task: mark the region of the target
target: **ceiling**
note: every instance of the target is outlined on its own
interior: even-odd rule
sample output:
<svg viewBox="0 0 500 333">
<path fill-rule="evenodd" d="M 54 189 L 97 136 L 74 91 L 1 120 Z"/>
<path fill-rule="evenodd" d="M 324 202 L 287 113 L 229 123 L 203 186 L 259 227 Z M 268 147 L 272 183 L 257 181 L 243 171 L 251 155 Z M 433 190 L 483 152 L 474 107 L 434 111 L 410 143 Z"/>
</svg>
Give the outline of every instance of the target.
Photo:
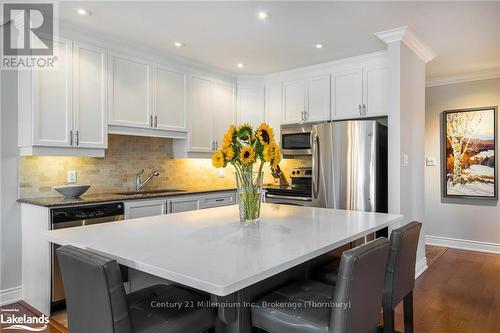
<svg viewBox="0 0 500 333">
<path fill-rule="evenodd" d="M 108 35 L 134 45 L 140 45 L 209 65 L 234 73 L 245 74 L 266 74 L 385 49 L 385 45 L 375 37 L 373 33 L 401 26 L 409 26 L 423 42 L 437 54 L 437 58 L 427 64 L 427 78 L 432 77 L 473 72 L 500 68 L 500 2 L 277 2 L 197 2 L 135 1 L 119 2 L 115 1 L 81 2 L 66 1 L 60 3 L 59 12 L 62 20 L 77 27 Z M 257 20 L 256 14 L 260 9 L 270 13 L 270 19 L 266 21 Z M 92 16 L 78 16 L 76 8 L 84 8 L 91 11 Z M 175 40 L 186 44 L 178 49 L 173 44 Z M 318 42 L 325 45 L 321 50 L 314 47 Z M 239 62 L 246 64 L 243 68 L 236 67 Z"/>
</svg>

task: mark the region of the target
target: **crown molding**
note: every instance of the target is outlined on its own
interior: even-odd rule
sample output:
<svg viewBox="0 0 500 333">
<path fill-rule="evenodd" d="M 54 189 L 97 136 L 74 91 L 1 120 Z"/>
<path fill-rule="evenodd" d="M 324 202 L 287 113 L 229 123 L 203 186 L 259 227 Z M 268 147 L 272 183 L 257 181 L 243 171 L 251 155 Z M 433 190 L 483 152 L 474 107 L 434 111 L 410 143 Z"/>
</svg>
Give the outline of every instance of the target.
<svg viewBox="0 0 500 333">
<path fill-rule="evenodd" d="M 495 69 L 470 73 L 456 74 L 452 75 L 429 78 L 426 81 L 426 87 L 432 87 L 446 85 L 461 83 L 491 79 L 500 78 L 500 68 Z"/>
<path fill-rule="evenodd" d="M 436 54 L 426 45 L 406 26 L 375 33 L 374 35 L 387 44 L 398 42 L 402 42 L 416 54 L 421 58 L 424 63 L 427 63 L 436 57 Z"/>
</svg>

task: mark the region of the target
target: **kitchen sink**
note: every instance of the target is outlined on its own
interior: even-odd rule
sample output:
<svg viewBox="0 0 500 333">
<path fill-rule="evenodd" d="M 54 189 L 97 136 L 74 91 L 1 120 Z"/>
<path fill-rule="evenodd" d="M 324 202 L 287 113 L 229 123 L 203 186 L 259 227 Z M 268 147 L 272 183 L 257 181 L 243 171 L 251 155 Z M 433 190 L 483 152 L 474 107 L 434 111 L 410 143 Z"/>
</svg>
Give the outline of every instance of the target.
<svg viewBox="0 0 500 333">
<path fill-rule="evenodd" d="M 134 191 L 126 192 L 122 192 L 114 193 L 118 195 L 135 196 L 146 195 L 150 194 L 169 193 L 181 192 L 185 192 L 187 190 L 177 189 L 158 189 L 160 190 L 140 191 L 141 192 Z"/>
</svg>

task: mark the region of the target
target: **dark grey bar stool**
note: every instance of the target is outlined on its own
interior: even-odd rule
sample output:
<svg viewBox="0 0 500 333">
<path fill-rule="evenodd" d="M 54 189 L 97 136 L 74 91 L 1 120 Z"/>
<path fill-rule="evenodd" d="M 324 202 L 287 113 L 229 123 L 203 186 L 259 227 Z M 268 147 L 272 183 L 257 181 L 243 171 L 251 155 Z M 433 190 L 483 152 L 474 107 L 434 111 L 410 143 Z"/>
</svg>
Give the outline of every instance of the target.
<svg viewBox="0 0 500 333">
<path fill-rule="evenodd" d="M 356 248 L 344 252 L 341 258 L 337 284 L 334 286 L 311 280 L 293 283 L 276 290 L 258 300 L 251 311 L 253 327 L 274 333 L 302 333 L 325 332 L 348 333 L 372 333 L 377 331 L 379 319 L 385 268 L 387 263 L 390 246 L 390 242 L 383 237 Z"/>
<path fill-rule="evenodd" d="M 213 328 L 215 321 L 215 310 L 210 308 L 200 308 L 196 306 L 199 301 L 205 301 L 205 298 L 179 287 L 168 285 L 157 285 L 126 295 L 117 261 L 71 246 L 63 246 L 56 250 L 60 265 L 67 305 L 69 330 L 72 333 L 89 333 L 98 332 L 102 333 L 163 332 L 199 332 Z M 180 307 L 166 307 L 161 304 L 180 304 Z M 186 304 L 194 304 L 194 307 L 186 307 Z"/>
<path fill-rule="evenodd" d="M 416 254 L 421 227 L 421 223 L 417 222 L 412 222 L 402 227 L 394 230 L 391 232 L 391 248 L 388 263 L 386 269 L 382 300 L 384 319 L 384 333 L 394 333 L 394 309 L 403 299 L 404 313 L 404 321 L 405 333 L 413 333 L 413 291 L 415 280 L 415 276 Z M 332 261 L 332 262 L 320 268 L 316 273 L 315 278 L 319 281 L 333 285 L 335 285 L 337 279 L 338 261 Z"/>
</svg>

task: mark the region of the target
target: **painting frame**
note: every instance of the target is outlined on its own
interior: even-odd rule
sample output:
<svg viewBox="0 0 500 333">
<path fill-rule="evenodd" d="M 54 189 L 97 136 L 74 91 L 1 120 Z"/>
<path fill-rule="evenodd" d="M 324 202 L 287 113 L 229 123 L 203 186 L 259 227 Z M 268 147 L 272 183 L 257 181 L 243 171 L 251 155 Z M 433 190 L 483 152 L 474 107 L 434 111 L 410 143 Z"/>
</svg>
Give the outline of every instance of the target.
<svg viewBox="0 0 500 333">
<path fill-rule="evenodd" d="M 486 200 L 491 200 L 498 201 L 498 106 L 488 106 L 486 107 L 467 108 L 463 109 L 448 110 L 442 111 L 441 126 L 441 173 L 442 197 L 448 199 L 463 199 Z M 452 194 L 448 193 L 448 165 L 447 167 L 448 149 L 447 145 L 448 143 L 448 128 L 447 123 L 449 114 L 458 113 L 476 112 L 478 111 L 493 111 L 493 128 L 494 132 L 493 135 L 494 153 L 493 188 L 493 195 Z"/>
</svg>

